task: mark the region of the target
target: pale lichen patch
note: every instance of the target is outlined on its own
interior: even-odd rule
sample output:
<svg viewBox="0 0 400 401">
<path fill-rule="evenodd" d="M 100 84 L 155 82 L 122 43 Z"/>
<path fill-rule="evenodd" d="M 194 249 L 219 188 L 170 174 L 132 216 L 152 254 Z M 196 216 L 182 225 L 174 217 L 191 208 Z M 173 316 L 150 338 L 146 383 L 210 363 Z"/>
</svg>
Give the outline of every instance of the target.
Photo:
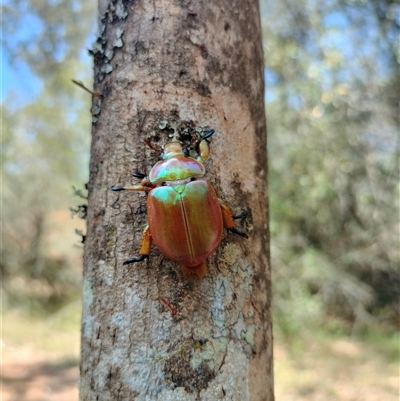
<svg viewBox="0 0 400 401">
<path fill-rule="evenodd" d="M 123 46 L 123 42 L 121 38 L 118 38 L 113 41 L 113 46 L 116 47 L 121 47 Z"/>
<path fill-rule="evenodd" d="M 236 342 L 230 342 L 228 345 L 225 358 L 224 363 L 220 368 L 218 376 L 211 382 L 210 382 L 208 387 L 200 392 L 200 399 L 203 401 L 213 401 L 217 400 L 230 401 L 249 401 L 249 392 L 247 376 L 242 373 L 247 370 L 248 360 L 242 349 L 241 345 Z M 233 366 L 235 367 L 234 371 L 225 368 L 228 366 Z"/>
<path fill-rule="evenodd" d="M 93 292 L 92 290 L 93 286 L 93 282 L 91 278 L 87 276 L 83 281 L 83 312 L 82 329 L 83 337 L 89 338 L 93 335 L 94 318 L 90 312 L 90 310 L 93 300 Z"/>
<path fill-rule="evenodd" d="M 219 277 L 214 280 L 214 295 L 213 302 L 211 306 L 211 318 L 213 322 L 213 325 L 219 328 L 222 328 L 226 326 L 226 317 L 224 301 L 226 292 L 226 278 L 222 277 Z"/>
<path fill-rule="evenodd" d="M 246 331 L 242 332 L 241 335 L 244 340 L 250 345 L 253 347 L 254 345 L 254 337 L 257 326 L 254 324 L 250 324 L 246 326 Z"/>
<path fill-rule="evenodd" d="M 233 326 L 231 330 L 232 336 L 235 339 L 241 339 L 242 337 L 242 333 L 245 333 L 246 331 L 246 323 L 243 317 L 243 314 L 241 313 L 240 312 L 237 320 Z"/>
<path fill-rule="evenodd" d="M 211 329 L 209 326 L 203 325 L 201 326 L 195 327 L 193 330 L 193 340 L 196 342 L 201 342 L 207 339 L 211 336 Z"/>
<path fill-rule="evenodd" d="M 235 264 L 236 262 L 240 257 L 242 253 L 241 249 L 235 244 L 233 243 L 229 243 L 227 244 L 226 244 L 223 250 L 223 257 L 226 262 L 231 266 Z"/>
<path fill-rule="evenodd" d="M 125 31 L 121 28 L 117 28 L 115 32 L 115 38 L 113 41 L 113 47 L 122 47 L 123 45 L 122 36 L 124 32 Z"/>
<path fill-rule="evenodd" d="M 222 363 L 225 357 L 227 348 L 229 341 L 228 337 L 221 337 L 206 342 L 201 348 L 195 349 L 192 355 L 190 362 L 192 369 L 198 369 L 203 363 L 207 364 L 209 368 L 213 371 L 218 370 Z"/>
<path fill-rule="evenodd" d="M 124 1 L 119 1 L 116 6 L 115 9 L 115 15 L 120 19 L 125 19 L 128 15 L 128 13 L 125 4 L 122 2 Z"/>
<path fill-rule="evenodd" d="M 107 49 L 105 52 L 105 57 L 106 57 L 108 61 L 112 60 L 112 59 L 114 55 L 114 51 L 111 49 Z"/>
<path fill-rule="evenodd" d="M 103 64 L 100 70 L 102 72 L 106 74 L 107 74 L 114 70 L 113 69 L 112 65 L 108 63 L 104 64 Z"/>
<path fill-rule="evenodd" d="M 101 275 L 103 277 L 104 281 L 107 286 L 112 286 L 114 282 L 115 275 L 115 271 L 114 266 L 107 263 L 103 260 L 99 260 L 97 264 L 97 270 Z"/>
<path fill-rule="evenodd" d="M 196 401 L 197 399 L 197 395 L 195 394 L 189 394 L 183 387 L 179 387 L 172 390 L 169 390 L 165 389 L 158 395 L 157 400 L 158 401 Z"/>
</svg>

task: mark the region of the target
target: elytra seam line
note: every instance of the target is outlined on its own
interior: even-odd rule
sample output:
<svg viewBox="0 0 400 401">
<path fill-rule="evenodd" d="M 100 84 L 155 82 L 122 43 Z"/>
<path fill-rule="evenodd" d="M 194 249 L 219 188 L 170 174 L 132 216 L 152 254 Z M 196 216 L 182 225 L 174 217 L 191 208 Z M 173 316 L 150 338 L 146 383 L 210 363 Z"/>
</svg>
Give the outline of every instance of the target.
<svg viewBox="0 0 400 401">
<path fill-rule="evenodd" d="M 186 234 L 189 246 L 189 248 L 192 259 L 192 260 L 196 259 L 194 257 L 194 252 L 192 240 L 190 234 L 189 227 L 186 214 L 186 210 L 183 201 L 182 197 L 180 194 L 180 199 L 182 208 L 184 221 Z"/>
</svg>

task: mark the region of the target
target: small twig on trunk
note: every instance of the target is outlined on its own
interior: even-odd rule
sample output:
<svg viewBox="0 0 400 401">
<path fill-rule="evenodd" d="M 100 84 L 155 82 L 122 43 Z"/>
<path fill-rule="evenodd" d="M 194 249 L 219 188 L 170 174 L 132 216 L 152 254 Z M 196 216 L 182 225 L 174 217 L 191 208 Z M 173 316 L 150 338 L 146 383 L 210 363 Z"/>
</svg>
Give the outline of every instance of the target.
<svg viewBox="0 0 400 401">
<path fill-rule="evenodd" d="M 87 88 L 81 81 L 77 81 L 73 79 L 72 78 L 72 82 L 79 87 L 84 90 L 91 94 L 93 96 L 97 97 L 101 97 L 102 95 L 101 93 L 93 91 Z"/>
</svg>

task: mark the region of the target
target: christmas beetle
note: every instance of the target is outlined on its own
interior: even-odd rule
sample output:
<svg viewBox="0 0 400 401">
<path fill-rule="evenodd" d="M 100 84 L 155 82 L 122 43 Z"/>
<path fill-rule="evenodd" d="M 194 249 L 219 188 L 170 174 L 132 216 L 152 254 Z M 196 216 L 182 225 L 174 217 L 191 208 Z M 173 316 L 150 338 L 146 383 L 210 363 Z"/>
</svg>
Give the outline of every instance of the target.
<svg viewBox="0 0 400 401">
<path fill-rule="evenodd" d="M 149 256 L 151 245 L 153 240 L 161 252 L 169 258 L 181 264 L 184 275 L 195 275 L 200 278 L 206 274 L 207 270 L 206 259 L 217 247 L 221 240 L 223 227 L 247 239 L 247 235 L 235 228 L 234 219 L 242 217 L 245 213 L 235 216 L 230 208 L 225 202 L 218 198 L 212 185 L 204 178 L 205 172 L 203 161 L 209 157 L 209 138 L 214 134 L 214 130 L 208 130 L 195 141 L 196 158 L 185 155 L 183 148 L 175 134 L 171 142 L 166 143 L 162 155 L 162 160 L 155 164 L 146 178 L 144 174 L 135 173 L 134 176 L 142 179 L 141 184 L 128 187 L 112 186 L 111 191 L 144 191 L 148 192 L 147 203 L 148 224 L 143 231 L 139 256 L 125 260 L 124 265 L 141 261 Z"/>
</svg>

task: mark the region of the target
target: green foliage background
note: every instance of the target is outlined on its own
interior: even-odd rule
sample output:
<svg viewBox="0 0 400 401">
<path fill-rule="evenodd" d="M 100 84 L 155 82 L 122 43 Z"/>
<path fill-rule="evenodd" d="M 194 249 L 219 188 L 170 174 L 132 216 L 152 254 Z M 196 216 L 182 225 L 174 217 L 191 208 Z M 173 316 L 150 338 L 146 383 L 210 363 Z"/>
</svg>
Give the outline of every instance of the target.
<svg viewBox="0 0 400 401">
<path fill-rule="evenodd" d="M 398 112 L 399 74 L 398 66 L 399 49 L 396 45 L 399 32 L 399 5 L 391 1 L 323 1 L 262 1 L 267 77 L 267 115 L 269 139 L 270 193 L 273 280 L 275 293 L 275 323 L 289 335 L 308 325 L 312 327 L 331 321 L 333 316 L 350 322 L 355 330 L 378 323 L 396 325 L 399 321 L 399 204 L 398 200 L 399 180 L 399 116 Z"/>
<path fill-rule="evenodd" d="M 57 233 L 50 232 L 52 224 L 58 211 L 66 211 L 78 201 L 73 198 L 72 185 L 84 187 L 88 174 L 90 134 L 90 97 L 71 83 L 71 78 L 79 78 L 91 82 L 91 66 L 85 47 L 94 26 L 95 8 L 92 2 L 61 0 L 14 0 L 3 2 L 3 39 L 2 44 L 4 55 L 17 73 L 28 69 L 29 73 L 21 78 L 23 93 L 14 90 L 6 94 L 2 104 L 2 176 L 3 232 L 1 266 L 6 307 L 22 306 L 31 311 L 54 311 L 80 294 L 81 268 L 77 263 L 78 252 L 73 243 L 58 245 L 56 252 L 50 245 Z M 57 238 L 62 243 L 65 239 Z"/>
<path fill-rule="evenodd" d="M 309 328 L 340 323 L 355 330 L 377 325 L 394 326 L 399 323 L 399 169 L 399 117 L 398 110 L 399 74 L 398 64 L 399 4 L 390 0 L 286 0 L 282 1 L 262 0 L 261 5 L 266 66 L 269 172 L 275 325 L 281 333 L 290 337 Z M 79 297 L 80 267 L 72 256 L 74 249 L 55 255 L 49 246 L 50 226 L 55 211 L 63 210 L 82 202 L 72 198 L 72 185 L 84 187 L 88 173 L 90 118 L 90 96 L 73 85 L 70 78 L 82 80 L 90 87 L 92 73 L 87 51 L 94 39 L 95 4 L 78 0 L 13 0 L 3 4 L 4 36 L 2 45 L 8 61 L 16 68 L 27 66 L 30 72 L 27 78 L 38 91 L 27 99 L 23 93 L 8 93 L 2 104 L 3 237 L 1 266 L 6 304 L 8 308 L 28 306 L 30 310 L 53 311 Z"/>
</svg>

